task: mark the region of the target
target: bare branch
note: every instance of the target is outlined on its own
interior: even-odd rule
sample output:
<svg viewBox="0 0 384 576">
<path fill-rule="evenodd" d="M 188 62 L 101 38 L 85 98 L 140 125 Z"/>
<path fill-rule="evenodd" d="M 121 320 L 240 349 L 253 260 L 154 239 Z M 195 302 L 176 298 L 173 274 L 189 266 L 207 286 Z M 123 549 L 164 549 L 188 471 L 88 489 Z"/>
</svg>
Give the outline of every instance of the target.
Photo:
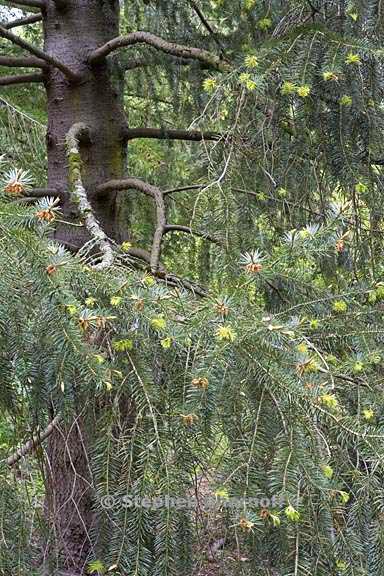
<svg viewBox="0 0 384 576">
<path fill-rule="evenodd" d="M 103 184 L 98 186 L 97 191 L 99 193 L 109 192 L 114 191 L 122 191 L 130 189 L 135 189 L 153 197 L 159 192 L 162 193 L 157 187 L 137 178 L 125 178 L 127 179 L 115 180 L 111 180 Z"/>
<path fill-rule="evenodd" d="M 21 26 L 33 24 L 42 21 L 42 15 L 38 14 L 35 14 L 24 18 L 13 20 L 9 22 L 5 23 L 3 23 L 4 28 L 9 29 L 10 29 Z"/>
<path fill-rule="evenodd" d="M 154 201 L 156 206 L 156 227 L 153 239 L 151 252 L 149 257 L 152 274 L 160 270 L 160 262 L 162 239 L 166 233 L 177 231 L 201 237 L 216 244 L 221 245 L 220 241 L 209 235 L 203 232 L 194 231 L 190 227 L 179 225 L 166 224 L 166 213 L 164 199 L 165 194 L 180 190 L 176 189 L 163 192 L 157 187 L 139 179 L 133 178 L 109 181 L 101 185 L 97 188 L 97 192 L 101 194 L 107 192 L 128 190 L 129 189 L 135 189 L 140 191 L 151 197 Z M 136 257 L 145 260 L 149 260 L 143 254 L 147 255 L 146 250 Z M 185 187 L 184 189 L 199 188 L 204 185 Z M 131 251 L 127 253 L 134 255 Z"/>
<path fill-rule="evenodd" d="M 150 264 L 152 272 L 157 272 L 159 267 L 161 253 L 162 241 L 165 229 L 166 223 L 166 213 L 164 199 L 161 190 L 158 188 L 155 196 L 156 212 L 156 225 L 155 232 L 153 238 L 151 253 L 151 260 Z"/>
<path fill-rule="evenodd" d="M 161 245 L 166 223 L 165 208 L 164 200 L 162 192 L 159 188 L 139 179 L 133 178 L 128 178 L 121 180 L 112 180 L 98 187 L 96 192 L 101 193 L 120 190 L 135 189 L 149 195 L 154 200 L 156 208 L 156 226 L 153 238 L 150 262 L 152 272 L 156 272 L 159 267 L 161 251 Z"/>
<path fill-rule="evenodd" d="M 153 273 L 154 276 L 168 285 L 179 288 L 184 288 L 201 297 L 207 296 L 207 292 L 204 288 L 193 283 L 174 274 L 170 273 L 159 262 L 158 270 Z M 151 254 L 147 251 L 145 249 L 132 247 L 128 251 L 128 255 L 135 259 L 139 259 L 149 265 L 151 260 Z"/>
<path fill-rule="evenodd" d="M 228 69 L 228 63 L 224 62 L 221 58 L 202 49 L 181 45 L 167 41 L 151 33 L 142 31 L 138 31 L 127 35 L 118 37 L 113 39 L 91 53 L 89 60 L 90 64 L 96 64 L 106 58 L 112 52 L 123 47 L 131 46 L 142 43 L 149 45 L 167 54 L 182 58 L 197 60 L 217 70 L 224 71 Z"/>
<path fill-rule="evenodd" d="M 28 67 L 43 68 L 41 69 L 47 68 L 48 64 L 43 60 L 33 57 L 22 57 L 0 56 L 0 66 L 13 67 Z"/>
<path fill-rule="evenodd" d="M 172 189 L 169 189 L 162 192 L 164 196 L 183 191 L 195 190 L 199 189 L 204 188 L 208 185 L 206 184 L 195 184 L 197 185 L 192 185 L 184 186 Z"/>
<path fill-rule="evenodd" d="M 32 198 L 51 197 L 59 197 L 60 195 L 56 189 L 52 188 L 35 188 L 26 192 L 27 196 Z"/>
<path fill-rule="evenodd" d="M 16 75 L 0 77 L 0 86 L 7 86 L 16 84 L 31 83 L 40 83 L 44 82 L 44 76 L 38 72 L 34 74 Z"/>
<path fill-rule="evenodd" d="M 53 432 L 60 421 L 62 416 L 57 415 L 47 427 L 46 429 L 34 436 L 13 454 L 7 458 L 6 462 L 9 467 L 13 466 L 26 455 L 33 451 L 37 447 L 41 445 Z"/>
<path fill-rule="evenodd" d="M 164 228 L 164 234 L 171 232 L 181 232 L 200 237 L 205 239 L 213 243 L 220 245 L 220 241 L 206 233 L 193 230 L 193 229 L 187 226 L 170 224 L 166 224 Z"/>
<path fill-rule="evenodd" d="M 195 295 L 202 297 L 206 297 L 209 293 L 204 288 L 193 283 L 188 280 L 175 275 L 171 273 L 163 272 L 160 270 L 153 275 L 159 279 L 163 279 L 167 284 L 180 288 L 184 288 L 190 291 Z"/>
<path fill-rule="evenodd" d="M 45 61 L 49 64 L 57 68 L 67 76 L 70 80 L 75 82 L 80 80 L 80 76 L 74 72 L 64 64 L 53 57 L 47 54 L 42 50 L 34 46 L 20 37 L 7 30 L 7 29 L 0 25 L 0 37 L 7 39 L 13 43 L 28 51 L 39 58 Z"/>
<path fill-rule="evenodd" d="M 74 202 L 77 206 L 87 229 L 92 238 L 97 241 L 102 255 L 101 262 L 93 267 L 97 270 L 103 270 L 111 266 L 114 260 L 114 256 L 111 244 L 107 236 L 102 229 L 94 214 L 82 181 L 81 171 L 80 140 L 88 135 L 89 131 L 88 127 L 82 123 L 78 123 L 73 125 L 67 134 L 66 139 L 66 144 L 70 167 L 70 175 L 73 182 L 73 188 L 72 195 Z"/>
<path fill-rule="evenodd" d="M 204 15 L 202 11 L 195 1 L 194 0 L 190 0 L 190 2 L 189 2 L 191 6 L 198 16 L 200 20 L 204 26 L 212 36 L 214 40 L 217 44 L 221 50 L 223 52 L 224 52 L 224 48 L 222 44 L 218 38 L 217 37 L 215 32 Z"/>
<path fill-rule="evenodd" d="M 196 130 L 181 130 L 157 128 L 138 128 L 134 129 L 129 129 L 127 133 L 128 137 L 128 140 L 139 138 L 150 138 L 168 140 L 200 141 L 205 140 L 219 140 L 223 136 L 215 132 L 203 132 Z"/>
<path fill-rule="evenodd" d="M 26 7 L 38 8 L 42 9 L 45 8 L 45 1 L 43 0 L 10 0 L 10 3 L 13 4 L 20 5 Z"/>
</svg>

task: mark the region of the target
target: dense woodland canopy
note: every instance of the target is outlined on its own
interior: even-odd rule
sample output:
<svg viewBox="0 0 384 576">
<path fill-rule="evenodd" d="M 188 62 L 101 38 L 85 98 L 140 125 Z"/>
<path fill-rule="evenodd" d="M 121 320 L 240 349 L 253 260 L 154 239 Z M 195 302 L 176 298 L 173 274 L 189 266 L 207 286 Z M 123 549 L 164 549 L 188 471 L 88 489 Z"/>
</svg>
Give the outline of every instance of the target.
<svg viewBox="0 0 384 576">
<path fill-rule="evenodd" d="M 384 575 L 384 435 L 383 384 L 384 286 L 383 247 L 384 3 L 378 0 L 0 0 L 0 267 L 0 572 L 1 576 L 109 574 L 120 576 L 262 576 Z M 160 498 L 196 498 L 195 506 L 125 506 L 127 499 Z M 204 510 L 207 495 L 217 503 Z"/>
</svg>

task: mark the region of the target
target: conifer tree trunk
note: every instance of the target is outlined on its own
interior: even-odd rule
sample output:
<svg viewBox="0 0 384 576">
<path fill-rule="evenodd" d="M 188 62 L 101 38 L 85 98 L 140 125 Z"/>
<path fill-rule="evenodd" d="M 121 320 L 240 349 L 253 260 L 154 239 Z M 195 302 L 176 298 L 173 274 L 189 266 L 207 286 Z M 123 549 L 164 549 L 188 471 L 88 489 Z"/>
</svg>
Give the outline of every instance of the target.
<svg viewBox="0 0 384 576">
<path fill-rule="evenodd" d="M 96 216 L 105 232 L 112 238 L 117 239 L 116 193 L 109 191 L 102 195 L 96 193 L 97 186 L 111 179 L 121 178 L 124 172 L 126 148 L 126 123 L 119 92 L 112 86 L 112 67 L 106 60 L 91 67 L 87 62 L 89 53 L 118 35 L 119 0 L 69 0 L 62 9 L 50 1 L 44 14 L 44 51 L 58 59 L 82 78 L 72 83 L 58 68 L 51 67 L 46 73 L 46 83 L 48 118 L 47 146 L 48 162 L 48 187 L 58 191 L 65 219 L 70 220 L 78 216 L 77 207 L 71 202 L 68 182 L 69 172 L 66 144 L 66 136 L 74 124 L 83 123 L 89 128 L 89 139 L 81 143 L 82 176 L 87 195 Z M 78 419 L 70 428 L 57 430 L 49 439 L 47 459 L 47 511 L 56 559 L 52 559 L 60 573 L 77 576 L 85 572 L 97 527 L 93 526 L 93 504 L 92 482 L 87 453 L 87 437 L 83 420 Z M 84 228 L 64 226 L 57 229 L 57 239 L 70 246 L 78 247 L 86 240 Z M 83 410 L 84 398 L 78 397 L 78 413 Z"/>
<path fill-rule="evenodd" d="M 177 44 L 145 31 L 138 31 L 119 37 L 120 0 L 12 0 L 8 0 L 27 9 L 39 10 L 39 14 L 27 17 L 16 24 L 0 25 L 0 37 L 29 53 L 29 57 L 1 56 L 1 66 L 36 68 L 40 72 L 1 77 L 1 86 L 36 82 L 44 83 L 47 97 L 48 127 L 47 134 L 48 188 L 28 192 L 37 196 L 48 194 L 59 198 L 64 221 L 57 226 L 55 236 L 58 241 L 75 250 L 92 238 L 104 256 L 100 265 L 107 268 L 113 261 L 113 241 L 120 242 L 126 231 L 120 233 L 117 194 L 131 187 L 150 197 L 155 204 L 155 217 L 152 250 L 136 250 L 136 256 L 149 264 L 152 272 L 163 278 L 165 273 L 160 261 L 162 239 L 168 231 L 179 228 L 167 225 L 163 192 L 157 187 L 133 177 L 125 178 L 127 142 L 134 138 L 150 138 L 198 141 L 203 139 L 218 140 L 218 133 L 143 127 L 128 128 L 123 105 L 124 73 L 110 53 L 138 44 L 145 44 L 172 59 L 195 60 L 207 67 L 223 71 L 228 65 L 221 58 L 202 49 Z M 93 546 L 98 534 L 93 511 L 94 498 L 87 431 L 87 398 L 83 397 L 79 387 L 73 386 L 75 397 L 73 421 L 56 427 L 47 445 L 46 510 L 50 531 L 50 538 L 46 550 L 48 573 L 76 576 L 83 574 L 90 559 L 95 558 Z M 43 50 L 25 40 L 23 35 L 14 34 L 11 28 L 42 21 L 44 38 Z M 133 67 L 148 64 L 143 59 L 133 63 Z M 187 227 L 181 227 L 185 233 L 194 233 Z M 53 405 L 53 417 L 58 408 Z M 51 550 L 55 559 L 53 569 Z"/>
<path fill-rule="evenodd" d="M 49 2 L 44 19 L 45 51 L 56 57 L 82 78 L 77 82 L 71 82 L 58 69 L 51 67 L 47 73 L 48 125 L 47 141 L 48 163 L 48 184 L 50 188 L 55 188 L 63 198 L 62 206 L 66 217 L 70 217 L 77 213 L 76 208 L 71 205 L 68 189 L 68 165 L 65 138 L 71 127 L 77 123 L 83 123 L 90 128 L 90 138 L 82 147 L 83 181 L 96 216 L 105 232 L 114 239 L 116 235 L 116 194 L 110 191 L 101 196 L 96 193 L 97 186 L 109 180 L 121 178 L 124 172 L 127 131 L 126 122 L 118 89 L 113 87 L 111 64 L 105 60 L 92 66 L 87 63 L 89 54 L 119 34 L 119 0 L 68 0 L 65 9 L 58 9 L 54 2 Z M 58 231 L 58 237 L 68 243 L 79 245 L 79 228 L 67 227 Z"/>
</svg>

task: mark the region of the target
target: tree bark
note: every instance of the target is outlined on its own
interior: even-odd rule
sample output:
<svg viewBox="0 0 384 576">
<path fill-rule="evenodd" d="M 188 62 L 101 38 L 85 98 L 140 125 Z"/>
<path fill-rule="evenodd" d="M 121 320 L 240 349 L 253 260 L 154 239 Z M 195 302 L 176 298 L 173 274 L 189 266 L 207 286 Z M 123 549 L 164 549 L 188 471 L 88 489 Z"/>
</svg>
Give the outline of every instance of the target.
<svg viewBox="0 0 384 576">
<path fill-rule="evenodd" d="M 116 238 L 116 193 L 103 195 L 96 194 L 96 188 L 105 181 L 122 177 L 126 161 L 127 126 L 119 91 L 113 85 L 112 70 L 108 62 L 104 61 L 90 68 L 87 63 L 88 54 L 118 34 L 119 4 L 117 0 L 80 0 L 75 3 L 69 0 L 67 11 L 57 10 L 54 3 L 49 1 L 44 19 L 45 51 L 57 58 L 82 78 L 80 82 L 71 83 L 58 69 L 50 68 L 47 79 L 48 123 L 47 143 L 48 151 L 48 187 L 57 189 L 61 198 L 65 217 L 71 219 L 77 215 L 77 209 L 70 200 L 67 153 L 65 143 L 66 134 L 75 123 L 83 123 L 89 128 L 90 140 L 81 143 L 81 152 L 83 167 L 83 182 L 96 216 L 107 235 Z M 69 226 L 59 228 L 57 232 L 58 239 L 75 246 L 81 246 L 84 242 L 87 231 Z"/>
<path fill-rule="evenodd" d="M 143 43 L 175 58 L 194 60 L 218 70 L 225 70 L 228 65 L 219 58 L 204 50 L 172 43 L 148 32 L 138 32 L 119 37 L 120 1 L 113 0 L 15 0 L 16 4 L 41 8 L 44 38 L 44 50 L 39 49 L 5 27 L 0 25 L 0 37 L 26 51 L 26 56 L 3 59 L 3 64 L 15 66 L 37 66 L 42 69 L 41 75 L 32 74 L 3 79 L 3 83 L 43 80 L 47 96 L 48 131 L 47 136 L 48 180 L 46 188 L 31 191 L 32 198 L 47 194 L 59 197 L 63 216 L 54 233 L 57 240 L 76 250 L 93 237 L 104 250 L 101 265 L 108 267 L 114 259 L 110 239 L 119 242 L 125 238 L 119 227 L 119 190 L 131 187 L 150 195 L 156 205 L 156 221 L 151 254 L 139 249 L 131 249 L 139 257 L 149 262 L 152 272 L 173 285 L 181 285 L 200 295 L 206 295 L 201 289 L 166 272 L 160 262 L 162 240 L 166 229 L 166 215 L 163 192 L 156 187 L 134 178 L 125 178 L 127 142 L 134 137 L 149 137 L 193 140 L 218 139 L 219 135 L 194 131 L 143 129 L 129 131 L 123 107 L 124 68 L 107 55 L 115 50 Z M 87 422 L 91 422 L 92 414 L 88 414 L 88 400 L 80 386 L 74 387 L 75 401 L 72 423 L 67 422 L 64 411 L 62 424 L 50 435 L 46 453 L 46 513 L 50 531 L 45 566 L 49 575 L 82 576 L 90 560 L 95 559 L 93 548 L 97 532 L 92 473 L 88 458 L 90 451 Z M 61 406 L 53 406 L 53 413 L 59 413 Z M 73 220 L 84 225 L 71 226 Z"/>
<path fill-rule="evenodd" d="M 52 66 L 45 72 L 48 116 L 47 147 L 48 161 L 48 188 L 54 190 L 60 198 L 65 221 L 79 220 L 79 207 L 72 201 L 70 178 L 71 158 L 66 147 L 67 134 L 75 124 L 84 124 L 90 136 L 80 141 L 82 183 L 94 214 L 106 234 L 119 241 L 119 231 L 117 225 L 117 190 L 102 194 L 96 190 L 105 181 L 123 178 L 126 162 L 127 127 L 120 92 L 113 86 L 113 73 L 109 63 L 104 61 L 91 67 L 86 63 L 89 54 L 119 34 L 119 1 L 113 0 L 68 0 L 66 10 L 49 1 L 43 14 L 44 40 L 44 51 L 74 72 L 82 80 L 74 82 L 58 68 Z M 94 496 L 91 473 L 88 463 L 87 417 L 86 412 L 80 419 L 75 416 L 73 424 L 54 432 L 49 439 L 47 450 L 46 487 L 47 494 L 46 509 L 51 535 L 55 537 L 50 547 L 55 552 L 54 567 L 50 553 L 49 573 L 79 576 L 85 573 L 88 562 L 93 559 L 92 552 L 94 529 Z M 62 224 L 56 230 L 56 239 L 77 249 L 89 239 L 87 228 Z M 77 414 L 81 414 L 86 401 L 79 392 Z"/>
<path fill-rule="evenodd" d="M 46 460 L 46 512 L 49 530 L 49 540 L 47 548 L 44 569 L 46 573 L 61 576 L 79 576 L 86 573 L 86 567 L 91 558 L 93 548 L 92 533 L 94 526 L 94 497 L 91 472 L 88 459 L 87 440 L 84 422 L 81 417 L 76 417 L 71 427 L 57 426 L 48 441 Z"/>
</svg>

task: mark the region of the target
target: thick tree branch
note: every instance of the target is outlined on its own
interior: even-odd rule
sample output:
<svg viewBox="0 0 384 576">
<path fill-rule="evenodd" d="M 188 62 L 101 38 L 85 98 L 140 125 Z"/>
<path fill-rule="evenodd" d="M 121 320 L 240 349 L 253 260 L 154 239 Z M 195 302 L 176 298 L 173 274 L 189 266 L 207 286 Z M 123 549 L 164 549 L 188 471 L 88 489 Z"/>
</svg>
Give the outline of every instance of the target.
<svg viewBox="0 0 384 576">
<path fill-rule="evenodd" d="M 0 56 L 0 66 L 13 67 L 30 67 L 41 68 L 43 69 L 48 67 L 47 62 L 38 58 L 32 57 L 18 57 L 4 56 Z"/>
<path fill-rule="evenodd" d="M 149 45 L 167 54 L 182 58 L 197 60 L 217 70 L 224 71 L 228 69 L 228 64 L 219 57 L 199 48 L 185 46 L 169 42 L 151 33 L 142 31 L 138 31 L 127 35 L 118 37 L 108 42 L 103 46 L 92 52 L 89 58 L 90 65 L 96 64 L 106 58 L 112 52 L 123 47 L 131 46 L 142 43 Z"/>
<path fill-rule="evenodd" d="M 161 191 L 156 187 L 142 180 L 135 178 L 125 178 L 127 179 L 115 180 L 111 180 L 97 187 L 97 193 L 102 193 L 114 191 L 122 191 L 130 189 L 135 189 L 140 191 L 154 198 L 157 193 Z"/>
<path fill-rule="evenodd" d="M 153 238 L 150 256 L 150 267 L 153 274 L 159 271 L 162 241 L 165 234 L 172 232 L 177 231 L 201 237 L 216 244 L 220 245 L 220 241 L 205 233 L 196 231 L 187 226 L 168 224 L 166 222 L 166 214 L 164 198 L 165 194 L 180 190 L 180 189 L 169 190 L 165 192 L 161 191 L 159 188 L 139 179 L 133 178 L 118 180 L 112 180 L 103 184 L 98 187 L 97 192 L 101 194 L 114 191 L 121 191 L 131 189 L 139 190 L 149 196 L 154 200 L 156 208 L 156 226 Z M 196 188 L 200 188 L 200 185 L 183 188 L 185 189 Z M 147 260 L 141 256 L 138 258 Z"/>
<path fill-rule="evenodd" d="M 171 232 L 181 232 L 203 238 L 213 243 L 220 245 L 220 241 L 206 233 L 197 231 L 187 226 L 171 224 L 166 224 L 164 228 L 164 234 Z"/>
<path fill-rule="evenodd" d="M 15 453 L 8 457 L 6 461 L 8 466 L 11 467 L 15 465 L 18 461 L 31 452 L 37 447 L 41 445 L 53 432 L 60 421 L 62 416 L 57 415 L 47 427 L 46 429 L 36 435 L 30 440 L 17 450 Z"/>
<path fill-rule="evenodd" d="M 87 125 L 80 123 L 73 125 L 67 134 L 66 139 L 67 152 L 69 163 L 70 174 L 73 185 L 72 197 L 74 202 L 78 207 L 80 214 L 84 220 L 84 224 L 92 238 L 97 241 L 102 257 L 101 262 L 93 267 L 97 270 L 104 270 L 112 265 L 114 258 L 113 250 L 110 242 L 107 236 L 102 229 L 94 214 L 82 181 L 81 170 L 81 165 L 80 146 L 79 142 L 82 138 L 89 137 L 89 131 Z"/>
<path fill-rule="evenodd" d="M 129 140 L 140 138 L 148 138 L 168 140 L 183 140 L 187 141 L 218 140 L 223 136 L 215 132 L 203 132 L 195 130 L 183 130 L 156 128 L 138 128 L 134 129 L 129 129 L 127 133 L 128 139 Z"/>
<path fill-rule="evenodd" d="M 157 271 L 159 267 L 161 251 L 161 245 L 166 223 L 165 206 L 162 192 L 159 188 L 139 179 L 133 178 L 128 178 L 121 180 L 112 180 L 98 187 L 97 192 L 102 193 L 120 190 L 135 189 L 149 195 L 154 200 L 156 208 L 156 226 L 153 238 L 150 261 L 151 270 L 153 273 Z"/>
<path fill-rule="evenodd" d="M 16 75 L 10 76 L 6 76 L 0 77 L 0 86 L 8 86 L 16 84 L 33 83 L 40 83 L 44 82 L 44 76 L 38 72 L 34 74 Z"/>
<path fill-rule="evenodd" d="M 48 54 L 36 47 L 31 44 L 20 37 L 7 30 L 7 29 L 0 25 L 0 36 L 8 40 L 24 49 L 28 51 L 32 54 L 45 61 L 49 64 L 59 69 L 64 74 L 72 81 L 79 81 L 80 79 L 79 75 L 74 72 L 64 64 Z"/>
<path fill-rule="evenodd" d="M 42 21 L 42 15 L 38 14 L 36 14 L 23 18 L 18 19 L 5 23 L 3 23 L 4 28 L 9 29 L 10 29 L 21 26 L 33 24 Z"/>
</svg>

